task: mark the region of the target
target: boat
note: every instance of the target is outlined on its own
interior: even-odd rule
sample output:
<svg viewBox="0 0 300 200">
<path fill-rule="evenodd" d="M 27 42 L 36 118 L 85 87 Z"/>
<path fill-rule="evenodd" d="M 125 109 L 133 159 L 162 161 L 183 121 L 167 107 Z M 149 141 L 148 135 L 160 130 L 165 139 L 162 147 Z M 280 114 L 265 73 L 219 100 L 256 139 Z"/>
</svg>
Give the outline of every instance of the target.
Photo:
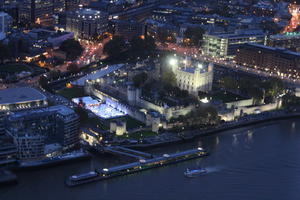
<svg viewBox="0 0 300 200">
<path fill-rule="evenodd" d="M 69 178 L 73 181 L 79 181 L 92 178 L 96 177 L 99 175 L 94 171 L 89 171 L 91 172 L 81 174 L 79 175 L 74 175 Z"/>
<path fill-rule="evenodd" d="M 201 169 L 195 169 L 191 170 L 187 169 L 184 173 L 185 176 L 188 177 L 194 177 L 198 175 L 207 173 L 207 170 L 203 168 L 199 168 Z"/>
</svg>

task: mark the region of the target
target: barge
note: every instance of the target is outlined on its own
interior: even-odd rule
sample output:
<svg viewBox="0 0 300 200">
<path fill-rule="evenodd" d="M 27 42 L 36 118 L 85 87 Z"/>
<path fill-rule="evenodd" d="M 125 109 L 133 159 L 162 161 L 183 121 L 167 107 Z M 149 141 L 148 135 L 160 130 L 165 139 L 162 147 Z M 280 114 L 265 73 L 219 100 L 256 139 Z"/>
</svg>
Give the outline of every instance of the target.
<svg viewBox="0 0 300 200">
<path fill-rule="evenodd" d="M 66 179 L 66 185 L 72 187 L 70 186 L 75 186 L 96 181 L 104 180 L 119 176 L 121 176 L 138 172 L 154 168 L 156 168 L 189 160 L 209 155 L 207 152 L 200 147 L 198 148 L 172 154 L 164 154 L 161 156 L 149 159 L 141 159 L 137 162 L 134 162 L 123 165 L 113 167 L 109 168 L 98 169 L 85 173 L 71 176 Z"/>
</svg>

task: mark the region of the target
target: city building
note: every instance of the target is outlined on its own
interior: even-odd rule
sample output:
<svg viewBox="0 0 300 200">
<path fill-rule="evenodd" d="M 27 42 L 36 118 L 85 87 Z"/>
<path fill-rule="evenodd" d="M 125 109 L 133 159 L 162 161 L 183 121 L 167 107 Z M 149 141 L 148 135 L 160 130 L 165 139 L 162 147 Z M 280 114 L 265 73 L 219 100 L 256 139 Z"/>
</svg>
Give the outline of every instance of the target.
<svg viewBox="0 0 300 200">
<path fill-rule="evenodd" d="M 60 106 L 55 106 L 24 111 L 14 113 L 9 116 L 6 121 L 6 128 L 7 134 L 11 136 L 17 148 L 17 158 L 21 160 L 25 160 L 40 159 L 46 156 L 49 157 L 62 153 L 62 152 L 76 147 L 79 141 L 79 117 L 73 110 L 65 106 L 59 105 Z"/>
<path fill-rule="evenodd" d="M 35 23 L 44 25 L 48 25 L 52 23 L 53 22 L 53 18 L 52 17 L 54 13 L 53 8 L 53 0 L 24 0 L 20 5 L 19 16 L 19 20 L 24 23 L 27 24 L 33 24 Z"/>
<path fill-rule="evenodd" d="M 39 91 L 37 89 L 28 87 L 19 87 L 17 88 L 11 88 L 3 90 L 0 91 L 0 111 L 14 111 L 28 109 L 36 108 L 40 107 L 44 107 L 48 105 L 47 97 Z"/>
<path fill-rule="evenodd" d="M 106 32 L 108 28 L 108 15 L 106 12 L 89 9 L 81 9 L 71 12 L 67 15 L 67 23 L 66 27 L 67 31 L 72 32 L 74 32 L 76 38 L 86 39 L 90 39 L 94 37 L 102 34 Z"/>
<path fill-rule="evenodd" d="M 9 136 L 4 135 L 0 135 L 0 168 L 4 166 L 8 166 L 14 164 L 16 161 L 16 155 L 17 151 L 16 147 L 13 142 L 12 138 Z"/>
<path fill-rule="evenodd" d="M 117 20 L 115 23 L 115 35 L 123 36 L 125 39 L 129 40 L 133 38 L 133 37 L 145 35 L 145 25 L 142 24 L 136 21 L 132 20 Z"/>
<path fill-rule="evenodd" d="M 0 112 L 0 136 L 5 134 L 5 129 L 4 124 L 5 116 L 6 116 L 4 112 Z"/>
<path fill-rule="evenodd" d="M 213 34 L 208 33 L 203 35 L 203 42 L 204 40 L 203 49 L 203 54 L 209 56 L 223 59 L 232 58 L 234 57 L 239 46 L 246 43 L 257 43 L 264 44 L 265 40 L 265 35 L 260 31 L 248 30 L 245 30 L 241 31 L 237 31 L 229 33 Z"/>
<path fill-rule="evenodd" d="M 53 14 L 57 14 L 62 13 L 66 11 L 66 0 L 53 0 Z"/>
<path fill-rule="evenodd" d="M 183 90 L 187 90 L 189 93 L 197 96 L 199 91 L 203 92 L 207 92 L 211 91 L 212 87 L 213 79 L 213 64 L 209 63 L 199 63 L 195 66 L 191 66 L 185 67 L 186 66 L 178 67 L 178 68 L 175 72 L 178 87 Z"/>
<path fill-rule="evenodd" d="M 116 134 L 118 136 L 124 135 L 126 132 L 126 122 L 124 121 L 116 120 L 111 122 L 110 123 L 110 132 Z"/>
<path fill-rule="evenodd" d="M 1 12 L 0 13 L 0 40 L 4 40 L 2 39 L 6 38 L 6 35 L 10 30 L 12 24 L 12 20 L 13 22 L 11 15 L 10 17 L 7 13 Z"/>
<path fill-rule="evenodd" d="M 44 48 L 47 46 L 57 47 L 61 45 L 60 44 L 66 40 L 70 39 L 74 39 L 74 33 L 70 32 L 55 31 L 51 31 L 46 29 L 33 29 L 27 34 L 35 41 L 34 43 L 34 47 L 43 48 Z"/>
<path fill-rule="evenodd" d="M 80 2 L 79 0 L 65 0 L 65 9 L 66 11 L 70 11 L 77 10 L 79 8 Z"/>
<path fill-rule="evenodd" d="M 237 54 L 235 60 L 237 64 L 243 65 L 271 73 L 276 74 L 283 77 L 294 78 L 299 78 L 300 66 L 300 54 L 295 52 L 290 51 L 285 49 L 281 49 L 257 44 L 245 44 L 238 49 Z"/>
<path fill-rule="evenodd" d="M 289 49 L 290 50 L 299 52 L 300 50 L 300 33 L 298 32 L 294 32 L 290 33 L 288 32 L 284 34 L 278 34 L 269 36 L 267 40 L 267 46 L 271 46 L 272 47 Z"/>
</svg>

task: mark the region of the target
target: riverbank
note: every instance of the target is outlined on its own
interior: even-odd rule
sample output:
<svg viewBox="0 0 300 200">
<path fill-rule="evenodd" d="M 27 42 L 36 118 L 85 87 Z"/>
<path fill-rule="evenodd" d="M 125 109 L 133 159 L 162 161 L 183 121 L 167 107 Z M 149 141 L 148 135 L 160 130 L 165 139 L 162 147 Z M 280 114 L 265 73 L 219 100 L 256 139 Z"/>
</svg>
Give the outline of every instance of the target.
<svg viewBox="0 0 300 200">
<path fill-rule="evenodd" d="M 300 113 L 287 113 L 284 111 L 277 111 L 275 112 L 263 113 L 259 115 L 255 116 L 248 116 L 247 118 L 243 118 L 237 121 L 227 122 L 216 127 L 208 129 L 202 130 L 197 130 L 199 129 L 194 130 L 184 131 L 177 133 L 168 132 L 163 134 L 160 138 L 152 138 L 147 139 L 147 143 L 141 144 L 137 144 L 121 145 L 125 147 L 140 149 L 145 149 L 159 146 L 163 146 L 176 143 L 188 141 L 192 140 L 198 137 L 217 133 L 229 130 L 257 124 L 273 121 L 289 119 L 293 118 L 300 117 Z"/>
</svg>

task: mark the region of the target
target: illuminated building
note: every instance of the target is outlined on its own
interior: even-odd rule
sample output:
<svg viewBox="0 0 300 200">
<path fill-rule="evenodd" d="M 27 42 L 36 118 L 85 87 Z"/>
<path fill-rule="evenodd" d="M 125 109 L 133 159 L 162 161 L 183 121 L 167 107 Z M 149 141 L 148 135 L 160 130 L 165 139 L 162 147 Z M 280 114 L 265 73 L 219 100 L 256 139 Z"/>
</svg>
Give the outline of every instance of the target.
<svg viewBox="0 0 300 200">
<path fill-rule="evenodd" d="M 18 88 L 11 88 L 3 90 L 0 91 L 0 111 L 14 111 L 28 109 L 48 106 L 48 102 L 46 96 L 36 89 L 28 87 L 20 87 Z"/>
<path fill-rule="evenodd" d="M 53 0 L 53 13 L 56 14 L 62 13 L 66 11 L 66 0 Z"/>
<path fill-rule="evenodd" d="M 238 49 L 237 54 L 235 60 L 237 64 L 243 65 L 271 73 L 287 78 L 294 78 L 299 79 L 300 65 L 300 54 L 295 52 L 290 51 L 285 49 L 281 49 L 257 44 L 245 44 Z"/>
<path fill-rule="evenodd" d="M 115 133 L 118 136 L 124 135 L 126 132 L 126 122 L 124 121 L 117 120 L 110 122 L 110 131 L 111 133 Z"/>
<path fill-rule="evenodd" d="M 11 137 L 10 136 L 2 135 L 0 133 L 0 167 L 5 166 L 7 166 L 15 163 L 16 161 L 16 154 L 17 150 L 16 147 L 13 142 Z"/>
<path fill-rule="evenodd" d="M 34 23 L 47 25 L 52 23 L 53 9 L 53 0 L 24 0 L 20 7 L 20 9 L 19 20 L 24 23 L 28 23 L 32 24 Z"/>
<path fill-rule="evenodd" d="M 212 87 L 213 77 L 213 64 L 204 63 L 200 63 L 196 66 L 191 66 L 185 67 L 183 66 L 174 71 L 175 73 L 178 87 L 183 90 L 187 90 L 190 94 L 197 95 L 199 91 L 203 92 L 207 92 L 211 91 Z"/>
<path fill-rule="evenodd" d="M 136 21 L 132 20 L 117 20 L 115 24 L 115 34 L 118 35 L 123 36 L 124 38 L 129 40 L 137 36 L 141 36 L 145 34 L 145 26 L 142 24 Z"/>
<path fill-rule="evenodd" d="M 1 12 L 0 13 L 0 40 L 4 39 L 6 36 L 6 35 L 10 30 L 10 28 L 12 24 L 12 19 L 7 13 Z"/>
<path fill-rule="evenodd" d="M 6 132 L 12 137 L 17 148 L 17 155 L 18 159 L 25 160 L 40 159 L 46 156 L 51 156 L 73 148 L 79 143 L 79 117 L 73 110 L 65 106 L 60 105 L 49 107 L 17 112 L 10 115 L 6 122 Z"/>
<path fill-rule="evenodd" d="M 265 35 L 260 31 L 246 30 L 244 31 L 238 31 L 229 33 L 215 34 L 204 34 L 203 37 L 204 44 L 203 45 L 203 53 L 208 56 L 225 59 L 234 57 L 239 46 L 246 43 L 259 43 L 263 44 L 265 41 Z"/>
<path fill-rule="evenodd" d="M 68 14 L 67 17 L 67 31 L 72 32 L 74 32 L 76 38 L 89 39 L 102 34 L 106 32 L 108 28 L 108 15 L 106 12 L 89 9 L 79 9 Z"/>
<path fill-rule="evenodd" d="M 272 35 L 268 37 L 267 42 L 267 46 L 271 46 L 272 47 L 289 49 L 290 50 L 299 52 L 300 50 L 300 33 L 298 32 L 294 32 L 290 33 L 288 32 L 284 34 L 282 34 Z"/>
</svg>

